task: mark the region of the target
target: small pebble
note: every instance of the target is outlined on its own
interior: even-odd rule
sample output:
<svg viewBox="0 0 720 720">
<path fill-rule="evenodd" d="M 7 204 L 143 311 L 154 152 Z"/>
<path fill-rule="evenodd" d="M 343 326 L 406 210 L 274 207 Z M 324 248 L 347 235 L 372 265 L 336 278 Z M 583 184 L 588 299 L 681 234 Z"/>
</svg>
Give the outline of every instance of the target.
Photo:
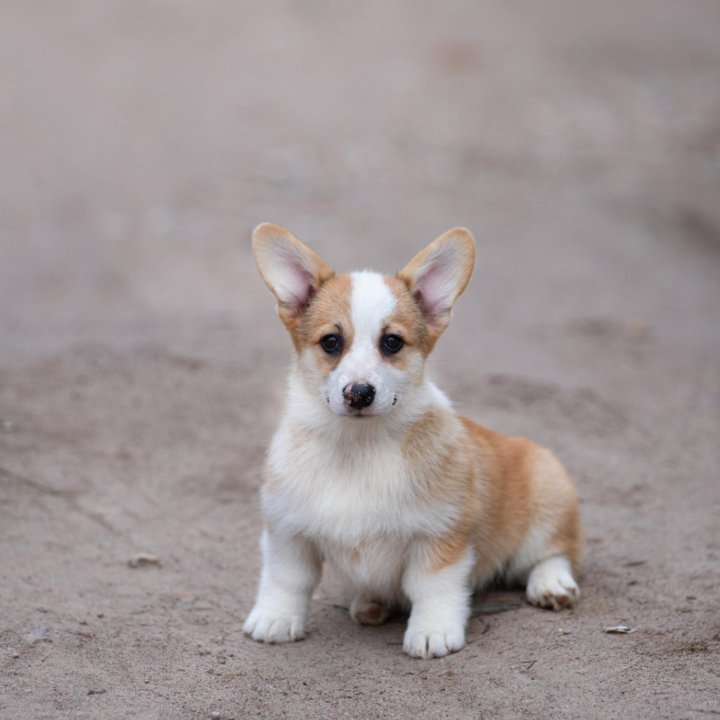
<svg viewBox="0 0 720 720">
<path fill-rule="evenodd" d="M 21 655 L 17 652 L 16 652 L 12 654 L 12 658 L 14 659 L 18 659 L 20 656 Z"/>
<path fill-rule="evenodd" d="M 215 719 L 221 717 L 221 713 L 217 711 L 214 711 L 210 713 L 210 717 Z"/>
<path fill-rule="evenodd" d="M 16 422 L 9 420 L 2 420 L 0 423 L 0 431 L 4 433 L 12 433 L 16 431 L 18 427 Z"/>
<path fill-rule="evenodd" d="M 139 553 L 127 561 L 128 566 L 131 568 L 137 568 L 149 566 L 160 566 L 161 562 L 160 558 L 154 555 L 145 553 Z"/>
<path fill-rule="evenodd" d="M 605 632 L 611 634 L 629 634 L 635 631 L 635 629 L 632 629 L 626 625 L 619 625 L 605 628 Z"/>
</svg>

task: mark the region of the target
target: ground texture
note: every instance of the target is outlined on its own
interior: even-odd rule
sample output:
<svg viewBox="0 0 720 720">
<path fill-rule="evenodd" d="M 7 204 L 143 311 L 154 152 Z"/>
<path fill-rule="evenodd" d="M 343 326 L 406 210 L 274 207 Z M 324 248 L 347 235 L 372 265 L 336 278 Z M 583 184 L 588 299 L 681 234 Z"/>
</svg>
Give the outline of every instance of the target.
<svg viewBox="0 0 720 720">
<path fill-rule="evenodd" d="M 0 718 L 704 718 L 720 715 L 720 331 L 720 7 L 712 0 L 555 1 L 303 3 L 160 0 L 53 3 L 6 0 L 0 14 Z M 445 660 L 414 661 L 401 654 L 402 624 L 362 630 L 348 619 L 344 590 L 328 575 L 318 593 L 305 642 L 270 648 L 242 638 L 241 624 L 252 603 L 258 568 L 258 485 L 263 453 L 278 417 L 290 345 L 250 260 L 249 230 L 263 219 L 287 225 L 339 268 L 397 269 L 421 246 L 452 225 L 468 225 L 479 240 L 477 271 L 432 362 L 432 374 L 465 414 L 504 433 L 530 435 L 557 451 L 577 478 L 587 539 L 582 601 L 575 611 L 555 614 L 527 607 L 518 592 L 496 592 L 478 597 L 466 650 Z M 156 556 L 161 564 L 127 565 L 142 552 Z M 623 636 L 604 632 L 622 622 L 635 631 Z"/>
</svg>

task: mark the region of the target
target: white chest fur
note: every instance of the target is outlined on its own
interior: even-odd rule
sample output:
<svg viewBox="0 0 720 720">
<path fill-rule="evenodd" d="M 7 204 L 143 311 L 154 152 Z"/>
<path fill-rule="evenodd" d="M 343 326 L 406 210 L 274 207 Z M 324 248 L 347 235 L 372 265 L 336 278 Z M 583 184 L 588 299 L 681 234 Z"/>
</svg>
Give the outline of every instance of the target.
<svg viewBox="0 0 720 720">
<path fill-rule="evenodd" d="M 272 527 L 282 527 L 283 531 L 301 535 L 312 541 L 329 561 L 357 587 L 382 589 L 389 592 L 398 585 L 412 539 L 419 537 L 438 537 L 452 527 L 457 518 L 457 508 L 429 498 L 423 491 L 423 479 L 415 476 L 404 456 L 400 439 L 394 433 L 355 432 L 349 437 L 339 433 L 331 437 L 322 432 L 308 430 L 286 418 L 275 435 L 268 457 L 268 479 L 263 492 L 263 508 Z"/>
<path fill-rule="evenodd" d="M 413 476 L 403 456 L 401 444 L 394 438 L 386 436 L 356 437 L 344 442 L 329 443 L 326 438 L 294 431 L 290 423 L 283 423 L 274 438 L 268 458 L 269 480 L 264 491 L 263 502 L 268 518 L 309 537 L 354 546 L 371 538 L 382 535 L 405 537 L 441 534 L 456 518 L 456 511 L 449 506 L 430 502 L 419 488 L 418 478 Z"/>
</svg>

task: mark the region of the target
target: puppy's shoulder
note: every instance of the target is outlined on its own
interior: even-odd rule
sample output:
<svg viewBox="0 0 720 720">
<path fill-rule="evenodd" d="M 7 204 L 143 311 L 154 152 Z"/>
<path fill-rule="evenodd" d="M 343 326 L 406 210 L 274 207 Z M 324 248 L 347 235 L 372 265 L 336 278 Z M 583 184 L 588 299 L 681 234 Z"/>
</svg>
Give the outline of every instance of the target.
<svg viewBox="0 0 720 720">
<path fill-rule="evenodd" d="M 474 452 L 482 467 L 483 474 L 490 482 L 506 488 L 511 487 L 517 490 L 521 488 L 529 488 L 538 469 L 550 464 L 562 468 L 558 461 L 550 451 L 526 437 L 505 435 L 493 431 L 465 417 L 460 418 L 466 431 L 468 439 L 472 444 Z"/>
</svg>

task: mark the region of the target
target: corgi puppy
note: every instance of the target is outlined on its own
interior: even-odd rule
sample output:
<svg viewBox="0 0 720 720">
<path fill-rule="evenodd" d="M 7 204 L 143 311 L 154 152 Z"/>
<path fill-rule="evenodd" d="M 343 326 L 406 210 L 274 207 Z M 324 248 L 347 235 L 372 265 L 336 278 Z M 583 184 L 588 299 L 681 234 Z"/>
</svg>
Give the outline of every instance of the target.
<svg viewBox="0 0 720 720">
<path fill-rule="evenodd" d="M 379 625 L 397 608 L 411 609 L 404 637 L 404 651 L 415 658 L 441 657 L 463 648 L 472 592 L 497 577 L 525 584 L 529 603 L 556 610 L 574 605 L 580 594 L 576 580 L 581 542 L 576 492 L 567 471 L 550 451 L 525 438 L 499 435 L 455 413 L 447 397 L 425 376 L 425 361 L 449 322 L 454 303 L 466 287 L 474 266 L 474 240 L 468 230 L 455 227 L 421 250 L 396 276 L 366 271 L 336 275 L 317 254 L 282 227 L 264 223 L 253 231 L 253 250 L 259 272 L 277 300 L 277 311 L 290 335 L 295 352 L 287 386 L 284 413 L 269 450 L 261 496 L 264 521 L 261 543 L 263 563 L 256 603 L 242 629 L 255 640 L 274 644 L 301 639 L 305 636 L 310 603 L 325 560 L 332 564 L 355 590 L 350 615 L 360 624 Z"/>
</svg>

